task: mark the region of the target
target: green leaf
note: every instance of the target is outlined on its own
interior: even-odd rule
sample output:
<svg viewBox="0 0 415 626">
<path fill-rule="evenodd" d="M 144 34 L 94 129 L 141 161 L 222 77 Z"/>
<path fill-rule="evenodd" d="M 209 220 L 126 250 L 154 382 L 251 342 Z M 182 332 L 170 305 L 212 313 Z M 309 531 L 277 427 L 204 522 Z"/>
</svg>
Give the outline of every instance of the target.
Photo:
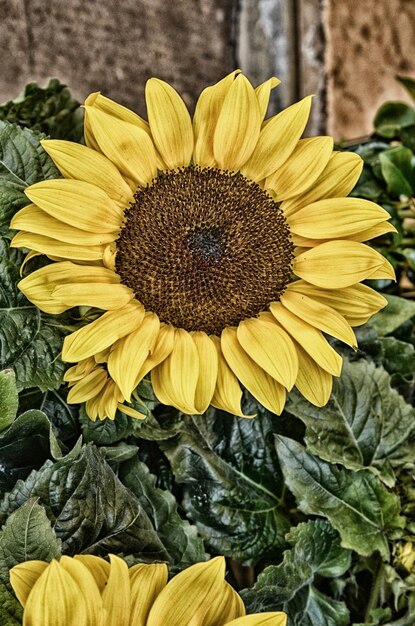
<svg viewBox="0 0 415 626">
<path fill-rule="evenodd" d="M 254 588 L 240 592 L 250 613 L 282 610 L 288 613 L 289 622 L 301 626 L 349 626 L 349 613 L 344 603 L 333 600 L 316 589 L 313 585 L 316 577 L 336 578 L 343 575 L 351 565 L 351 552 L 341 547 L 338 533 L 325 521 L 320 519 L 302 523 L 290 531 L 286 538 L 292 548 L 284 552 L 282 564 L 267 567 L 259 576 Z"/>
<path fill-rule="evenodd" d="M 383 294 L 388 301 L 388 304 L 385 309 L 376 314 L 371 320 L 379 336 L 384 336 L 394 332 L 401 325 L 408 320 L 412 319 L 415 315 L 415 302 L 396 296 Z"/>
<path fill-rule="evenodd" d="M 334 466 L 310 454 L 298 442 L 281 436 L 276 436 L 276 446 L 280 462 L 287 486 L 295 496 L 299 507 L 304 513 L 325 516 L 341 536 L 342 546 L 353 549 L 362 556 L 368 556 L 377 550 L 386 558 L 388 557 L 387 531 L 402 526 L 403 520 L 399 516 L 400 507 L 398 498 L 395 494 L 388 492 L 376 476 L 368 470 L 352 471 Z"/>
<path fill-rule="evenodd" d="M 23 611 L 21 606 L 12 592 L 4 583 L 0 581 L 0 623 L 4 626 L 21 626 L 22 623 Z"/>
<path fill-rule="evenodd" d="M 405 146 L 406 146 L 414 152 L 415 152 L 415 125 L 411 125 L 405 127 L 401 129 L 400 134 L 400 139 Z"/>
<path fill-rule="evenodd" d="M 16 285 L 20 277 L 18 273 L 24 257 L 22 252 L 9 248 L 7 240 L 0 237 L 0 369 L 12 368 L 15 372 L 18 390 L 33 387 L 38 387 L 42 390 L 53 389 L 60 386 L 65 368 L 59 357 L 62 347 L 63 336 L 66 332 L 65 316 L 54 317 L 43 313 L 28 301 L 18 289 Z"/>
<path fill-rule="evenodd" d="M 56 534 L 62 541 L 62 552 L 72 555 L 83 552 L 88 552 L 101 554 L 114 553 L 131 553 L 143 560 L 169 560 L 169 555 L 137 498 L 120 481 L 95 447 L 87 444 L 77 456 L 70 454 L 54 463 L 48 461 L 37 471 L 32 472 L 25 481 L 19 480 L 11 491 L 5 496 L 0 504 L 0 516 L 6 517 L 30 498 L 37 496 L 45 508 Z"/>
<path fill-rule="evenodd" d="M 0 119 L 9 121 L 23 127 L 42 132 L 54 139 L 65 139 L 80 142 L 83 136 L 83 117 L 79 102 L 73 99 L 68 88 L 56 79 L 50 79 L 46 87 L 41 87 L 35 82 L 26 85 L 22 94 L 14 100 L 0 105 Z"/>
<path fill-rule="evenodd" d="M 8 579 L 8 572 L 14 565 L 29 560 L 38 560 L 49 561 L 55 558 L 59 558 L 61 554 L 59 541 L 54 532 L 44 509 L 38 502 L 36 498 L 31 498 L 18 509 L 10 515 L 0 533 L 0 577 L 5 583 Z"/>
<path fill-rule="evenodd" d="M 379 158 L 381 166 L 382 174 L 387 184 L 387 188 L 388 192 L 399 197 L 400 195 L 411 197 L 413 194 L 415 182 L 413 168 L 411 164 L 411 160 L 413 156 L 411 150 L 403 146 L 400 146 L 386 151 L 380 154 Z"/>
<path fill-rule="evenodd" d="M 340 379 L 334 379 L 333 390 L 329 403 L 320 409 L 312 405 L 299 394 L 291 394 L 287 407 L 288 411 L 303 421 L 306 426 L 305 440 L 308 452 L 332 463 L 339 463 L 350 469 L 360 469 L 367 468 L 381 476 L 384 467 L 391 463 L 395 468 L 413 459 L 415 454 L 415 410 L 390 386 L 390 375 L 383 369 L 366 360 L 349 363 L 345 358 Z M 392 487 L 388 471 L 387 475 L 388 485 Z"/>
<path fill-rule="evenodd" d="M 374 126 L 376 131 L 379 135 L 390 139 L 396 136 L 399 132 L 401 128 L 415 124 L 415 111 L 413 108 L 402 102 L 387 102 L 380 107 L 377 112 L 374 121 Z"/>
<path fill-rule="evenodd" d="M 284 536 L 289 527 L 280 501 L 283 483 L 273 443 L 273 435 L 276 418 L 258 404 L 251 402 L 244 407 L 248 414 L 259 413 L 255 420 L 245 420 L 211 408 L 204 417 L 186 417 L 183 431 L 179 436 L 161 444 L 170 462 L 177 482 L 183 486 L 184 507 L 212 551 L 249 563 L 254 563 L 264 556 L 268 557 L 284 544 Z"/>
<path fill-rule="evenodd" d="M 9 229 L 10 220 L 19 209 L 29 204 L 29 200 L 24 193 L 26 187 L 44 179 L 59 178 L 60 174 L 50 158 L 40 145 L 43 135 L 21 128 L 7 122 L 0 121 L 0 233 L 6 233 Z"/>
<path fill-rule="evenodd" d="M 202 540 L 198 536 L 196 527 L 181 519 L 177 511 L 177 503 L 171 492 L 156 488 L 156 477 L 150 473 L 146 465 L 135 458 L 122 465 L 118 474 L 122 483 L 132 491 L 140 502 L 149 517 L 161 540 L 169 553 L 171 561 L 182 569 L 194 563 L 205 560 L 206 557 Z"/>
<path fill-rule="evenodd" d="M 33 469 L 39 469 L 46 460 L 51 458 L 52 452 L 56 452 L 57 443 L 52 432 L 50 422 L 45 414 L 37 410 L 30 410 L 20 415 L 9 428 L 0 434 L 0 492 L 1 496 L 5 491 L 12 489 L 18 479 L 25 479 Z"/>
<path fill-rule="evenodd" d="M 415 100 L 415 82 L 414 78 L 397 75 L 396 78 L 405 88 L 411 97 Z"/>
<path fill-rule="evenodd" d="M 0 371 L 0 432 L 4 430 L 12 423 L 16 416 L 18 405 L 18 395 L 16 385 L 15 375 L 13 370 Z"/>
</svg>

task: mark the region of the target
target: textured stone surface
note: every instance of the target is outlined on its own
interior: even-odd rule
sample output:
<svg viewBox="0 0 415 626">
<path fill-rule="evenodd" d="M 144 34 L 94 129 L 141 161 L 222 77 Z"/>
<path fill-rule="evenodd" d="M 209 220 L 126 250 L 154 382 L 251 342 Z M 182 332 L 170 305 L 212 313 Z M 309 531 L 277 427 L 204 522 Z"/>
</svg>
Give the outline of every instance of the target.
<svg viewBox="0 0 415 626">
<path fill-rule="evenodd" d="M 183 95 L 190 106 L 204 85 L 214 82 L 233 68 L 233 1 L 227 0 L 134 0 L 0 0 L 0 54 L 3 61 L 0 71 L 0 101 L 15 97 L 29 80 L 44 82 L 49 76 L 56 76 L 68 84 L 76 97 L 82 99 L 91 91 L 98 90 L 143 113 L 143 92 L 146 79 L 155 75 L 172 83 Z"/>
<path fill-rule="evenodd" d="M 371 132 L 375 110 L 386 100 L 395 99 L 411 102 L 405 91 L 395 80 L 395 74 L 415 76 L 415 2 L 411 0 L 326 0 L 326 33 L 327 37 L 326 64 L 328 73 L 327 84 L 327 130 L 337 138 L 351 138 L 363 136 Z"/>
</svg>

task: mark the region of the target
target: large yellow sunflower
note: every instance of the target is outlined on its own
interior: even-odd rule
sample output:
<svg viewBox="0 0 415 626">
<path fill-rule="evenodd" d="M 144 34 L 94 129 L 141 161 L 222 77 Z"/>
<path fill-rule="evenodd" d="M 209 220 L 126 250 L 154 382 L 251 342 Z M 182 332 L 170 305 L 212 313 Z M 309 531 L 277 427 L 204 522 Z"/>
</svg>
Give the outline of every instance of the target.
<svg viewBox="0 0 415 626">
<path fill-rule="evenodd" d="M 389 262 L 363 242 L 392 230 L 386 211 L 370 201 L 346 197 L 356 183 L 363 163 L 357 154 L 334 152 L 331 137 L 301 138 L 310 112 L 311 96 L 304 99 L 269 119 L 265 119 L 271 89 L 279 83 L 274 77 L 254 89 L 246 77 L 237 70 L 201 93 L 192 120 L 182 99 L 171 86 L 152 77 L 145 86 L 148 121 L 98 93 L 91 94 L 85 102 L 85 146 L 65 141 L 46 140 L 41 143 L 65 178 L 35 183 L 25 191 L 32 204 L 17 212 L 10 226 L 20 231 L 11 243 L 46 255 L 56 262 L 36 271 L 19 282 L 20 290 L 43 311 L 56 314 L 80 304 L 106 311 L 95 320 L 65 338 L 62 358 L 76 364 L 65 375 L 71 386 L 69 402 L 85 402 L 90 418 L 114 417 L 117 409 L 140 416 L 125 404 L 142 378 L 149 372 L 158 401 L 190 414 L 205 412 L 209 404 L 241 416 L 241 383 L 266 407 L 279 415 L 284 407 L 286 392 L 294 386 L 312 403 L 322 407 L 329 398 L 333 375 L 339 376 L 343 360 L 325 339 L 324 332 L 354 347 L 357 343 L 351 326 L 360 325 L 387 303 L 383 297 L 359 282 L 367 278 L 395 278 Z"/>
<path fill-rule="evenodd" d="M 225 580 L 225 558 L 217 557 L 205 563 L 198 563 L 181 572 L 167 583 L 168 571 L 165 564 L 138 564 L 129 569 L 123 559 L 110 554 L 110 563 L 99 557 L 88 555 L 79 555 L 72 558 L 64 556 L 57 562 L 28 561 L 15 566 L 10 570 L 10 580 L 17 597 L 24 608 L 23 626 L 286 626 L 286 614 L 281 612 L 263 613 L 246 616 L 245 607 L 239 595 Z"/>
</svg>

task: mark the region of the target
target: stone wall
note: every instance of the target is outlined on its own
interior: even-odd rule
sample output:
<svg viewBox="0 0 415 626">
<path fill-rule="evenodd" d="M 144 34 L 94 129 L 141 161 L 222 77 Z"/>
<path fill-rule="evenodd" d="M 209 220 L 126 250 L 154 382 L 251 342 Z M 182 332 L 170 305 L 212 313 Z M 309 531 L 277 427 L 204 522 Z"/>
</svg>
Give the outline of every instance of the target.
<svg viewBox="0 0 415 626">
<path fill-rule="evenodd" d="M 30 79 L 43 83 L 49 77 L 56 76 L 69 85 L 75 96 L 82 100 L 91 91 L 98 90 L 143 113 L 143 92 L 146 79 L 153 74 L 169 81 L 179 90 L 191 107 L 201 88 L 240 65 L 255 84 L 271 75 L 278 75 L 284 83 L 274 91 L 271 107 L 274 112 L 309 93 L 315 93 L 312 117 L 308 129 L 309 134 L 329 132 L 339 139 L 363 136 L 370 132 L 375 111 L 382 102 L 392 98 L 409 100 L 393 76 L 398 73 L 415 76 L 415 0 L 173 0 L 0 0 L 0 102 L 14 97 Z"/>
<path fill-rule="evenodd" d="M 76 98 L 83 99 L 89 92 L 98 90 L 143 113 L 143 92 L 146 79 L 154 75 L 173 83 L 181 92 L 190 105 L 204 84 L 214 82 L 234 67 L 234 0 L 86 0 L 0 0 L 0 54 L 3 61 L 0 66 L 0 102 L 14 97 L 30 79 L 42 82 L 54 75 L 70 86 Z"/>
</svg>

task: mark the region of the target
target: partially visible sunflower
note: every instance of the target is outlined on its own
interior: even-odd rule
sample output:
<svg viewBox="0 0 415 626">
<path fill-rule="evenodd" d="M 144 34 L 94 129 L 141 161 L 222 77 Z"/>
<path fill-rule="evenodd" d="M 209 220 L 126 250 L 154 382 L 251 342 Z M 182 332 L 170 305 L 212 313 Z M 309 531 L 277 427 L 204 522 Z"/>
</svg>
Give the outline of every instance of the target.
<svg viewBox="0 0 415 626">
<path fill-rule="evenodd" d="M 246 616 L 245 607 L 239 595 L 225 580 L 225 558 L 217 557 L 205 563 L 198 563 L 186 569 L 167 582 L 168 574 L 167 566 L 163 564 L 139 564 L 129 568 L 123 559 L 110 554 L 110 563 L 101 558 L 88 555 L 78 555 L 73 558 L 64 556 L 58 561 L 54 560 L 50 563 L 39 561 L 28 561 L 15 566 L 10 570 L 10 581 L 18 599 L 24 608 L 23 626 L 282 626 L 286 626 L 286 614 L 281 612 L 265 613 Z"/>
<path fill-rule="evenodd" d="M 367 278 L 394 278 L 393 268 L 379 253 L 362 242 L 393 230 L 386 210 L 367 200 L 346 197 L 361 173 L 362 161 L 356 154 L 334 152 L 331 137 L 301 138 L 308 119 L 312 97 L 305 98 L 269 119 L 265 119 L 271 89 L 280 82 L 273 77 L 255 89 L 238 70 L 201 92 L 192 121 L 183 100 L 171 86 L 152 77 L 145 86 L 148 121 L 98 93 L 91 94 L 85 102 L 85 146 L 65 141 L 45 140 L 42 144 L 65 178 L 42 181 L 25 190 L 32 204 L 17 212 L 10 225 L 19 231 L 11 245 L 47 255 L 54 263 L 32 273 L 18 284 L 23 293 L 43 311 L 57 314 L 73 306 L 86 305 L 106 311 L 95 320 L 65 338 L 62 359 L 79 365 L 65 375 L 73 384 L 70 400 L 86 403 L 90 418 L 113 417 L 149 371 L 158 401 L 190 414 L 205 412 L 209 404 L 242 417 L 240 382 L 270 411 L 281 414 L 288 390 L 295 386 L 313 405 L 324 406 L 331 392 L 332 376 L 340 375 L 342 359 L 325 339 L 323 332 L 356 347 L 353 330 L 386 304 L 386 299 L 359 282 Z M 100 365 L 90 368 L 96 353 L 106 354 Z"/>
</svg>

